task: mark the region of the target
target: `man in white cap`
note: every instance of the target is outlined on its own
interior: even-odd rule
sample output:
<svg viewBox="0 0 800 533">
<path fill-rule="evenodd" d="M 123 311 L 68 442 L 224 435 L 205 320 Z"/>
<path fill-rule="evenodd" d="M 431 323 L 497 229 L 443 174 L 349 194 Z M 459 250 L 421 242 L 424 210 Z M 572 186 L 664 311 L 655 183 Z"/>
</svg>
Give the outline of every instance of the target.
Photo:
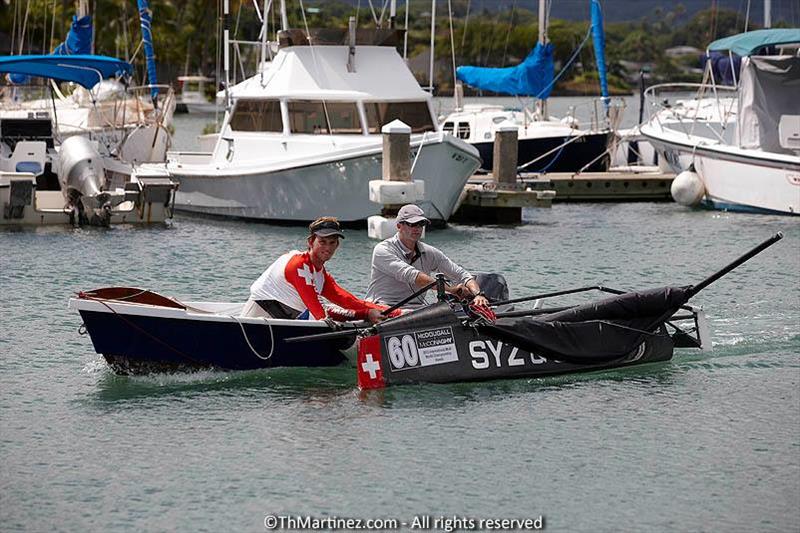
<svg viewBox="0 0 800 533">
<path fill-rule="evenodd" d="M 400 209 L 396 220 L 397 234 L 376 245 L 373 251 L 370 279 L 366 299 L 379 304 L 391 306 L 404 300 L 425 286 L 435 281 L 434 273 L 443 273 L 451 284 L 444 290 L 461 298 L 473 297 L 473 303 L 480 306 L 488 305 L 488 301 L 485 297 L 475 279 L 470 273 L 452 261 L 438 249 L 419 241 L 425 228 L 430 222 L 425 216 L 421 208 L 413 204 L 407 204 Z M 404 305 L 404 309 L 412 309 L 426 304 L 423 294 Z"/>
</svg>

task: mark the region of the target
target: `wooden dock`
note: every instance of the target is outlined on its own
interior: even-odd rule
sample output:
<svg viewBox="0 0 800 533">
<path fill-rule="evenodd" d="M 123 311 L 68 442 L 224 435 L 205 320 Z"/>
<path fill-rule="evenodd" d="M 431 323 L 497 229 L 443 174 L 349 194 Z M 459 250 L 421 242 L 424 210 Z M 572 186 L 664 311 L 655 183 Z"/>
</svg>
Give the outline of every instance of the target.
<svg viewBox="0 0 800 533">
<path fill-rule="evenodd" d="M 645 201 L 672 201 L 670 190 L 674 175 L 663 173 L 656 168 L 630 170 L 626 169 L 613 169 L 607 172 L 587 172 L 576 175 L 568 173 L 552 173 L 546 175 L 556 193 L 553 202 L 597 202 L 601 201 L 616 202 Z M 522 183 L 539 177 L 534 175 L 529 178 L 522 176 Z"/>
<path fill-rule="evenodd" d="M 521 221 L 521 211 L 523 207 L 550 207 L 553 202 L 620 202 L 643 201 L 671 201 L 670 187 L 675 175 L 662 173 L 657 167 L 615 168 L 607 172 L 587 172 L 579 174 L 568 173 L 522 174 L 514 184 L 500 183 L 494 180 L 491 174 L 472 176 L 465 187 L 461 207 L 450 220 L 465 223 L 516 223 Z"/>
</svg>

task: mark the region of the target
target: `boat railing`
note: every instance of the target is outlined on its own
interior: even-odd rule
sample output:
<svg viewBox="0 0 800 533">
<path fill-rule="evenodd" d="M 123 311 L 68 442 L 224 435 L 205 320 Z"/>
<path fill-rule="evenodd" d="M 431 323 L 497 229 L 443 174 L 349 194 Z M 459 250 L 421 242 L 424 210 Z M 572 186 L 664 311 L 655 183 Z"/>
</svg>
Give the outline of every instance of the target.
<svg viewBox="0 0 800 533">
<path fill-rule="evenodd" d="M 682 133 L 688 138 L 699 136 L 706 137 L 721 143 L 728 143 L 725 137 L 726 129 L 737 113 L 737 88 L 706 83 L 665 83 L 649 86 L 644 93 L 646 122 L 656 122 L 661 129 L 668 129 Z"/>
</svg>

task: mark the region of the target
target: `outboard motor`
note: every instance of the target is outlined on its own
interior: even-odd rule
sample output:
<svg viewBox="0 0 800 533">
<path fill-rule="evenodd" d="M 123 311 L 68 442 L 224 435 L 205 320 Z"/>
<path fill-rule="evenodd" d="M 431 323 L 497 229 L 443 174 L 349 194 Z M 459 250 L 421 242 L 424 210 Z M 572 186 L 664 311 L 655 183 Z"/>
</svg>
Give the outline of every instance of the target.
<svg viewBox="0 0 800 533">
<path fill-rule="evenodd" d="M 91 225 L 108 225 L 110 221 L 110 211 L 112 206 L 109 194 L 104 191 L 106 183 L 103 161 L 94 143 L 85 137 L 79 136 L 73 136 L 66 139 L 61 145 L 59 152 L 59 167 L 58 176 L 68 206 L 77 212 L 79 224 L 87 223 Z"/>
</svg>

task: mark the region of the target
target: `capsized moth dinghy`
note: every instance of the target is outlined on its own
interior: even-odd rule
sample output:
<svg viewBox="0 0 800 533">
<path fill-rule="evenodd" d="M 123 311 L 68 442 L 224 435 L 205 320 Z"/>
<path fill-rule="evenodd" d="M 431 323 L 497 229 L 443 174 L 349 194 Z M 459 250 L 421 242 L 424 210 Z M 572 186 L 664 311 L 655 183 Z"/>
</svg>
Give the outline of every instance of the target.
<svg viewBox="0 0 800 533">
<path fill-rule="evenodd" d="M 711 344 L 703 310 L 687 303 L 701 290 L 782 238 L 782 234 L 778 233 L 732 263 L 696 285 L 666 287 L 636 292 L 625 292 L 605 287 L 587 287 L 492 303 L 494 309 L 501 309 L 503 305 L 536 299 L 540 302 L 559 296 L 597 290 L 614 295 L 582 305 L 492 313 L 444 301 L 443 278 L 439 279 L 440 302 L 423 309 L 378 324 L 360 332 L 357 366 L 359 388 L 381 388 L 389 385 L 419 382 L 439 383 L 542 376 L 623 367 L 672 359 L 674 347 L 709 349 Z M 334 339 L 338 333 L 327 333 L 287 341 Z"/>
</svg>

